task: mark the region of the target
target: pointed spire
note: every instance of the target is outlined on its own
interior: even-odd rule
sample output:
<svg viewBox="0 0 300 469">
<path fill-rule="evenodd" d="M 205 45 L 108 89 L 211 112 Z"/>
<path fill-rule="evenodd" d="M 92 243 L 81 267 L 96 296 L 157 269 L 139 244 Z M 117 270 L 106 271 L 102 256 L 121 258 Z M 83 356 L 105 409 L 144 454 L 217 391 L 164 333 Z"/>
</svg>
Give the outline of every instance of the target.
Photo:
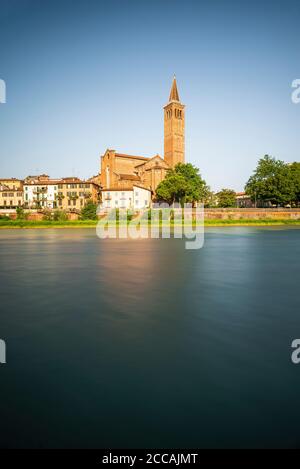
<svg viewBox="0 0 300 469">
<path fill-rule="evenodd" d="M 179 96 L 178 90 L 177 87 L 176 79 L 175 74 L 173 80 L 173 81 L 171 89 L 169 98 L 169 102 L 172 101 L 180 101 Z"/>
</svg>

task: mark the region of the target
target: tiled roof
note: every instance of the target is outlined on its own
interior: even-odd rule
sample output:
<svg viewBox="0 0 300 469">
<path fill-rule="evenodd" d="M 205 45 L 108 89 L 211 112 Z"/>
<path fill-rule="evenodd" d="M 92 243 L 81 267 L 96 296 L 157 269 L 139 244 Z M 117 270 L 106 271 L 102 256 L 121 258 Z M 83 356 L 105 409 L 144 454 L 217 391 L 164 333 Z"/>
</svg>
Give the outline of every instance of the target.
<svg viewBox="0 0 300 469">
<path fill-rule="evenodd" d="M 141 156 L 127 155 L 128 154 L 115 153 L 115 156 L 118 157 L 125 158 L 136 159 L 145 160 L 145 161 L 149 160 L 149 158 Z"/>
</svg>

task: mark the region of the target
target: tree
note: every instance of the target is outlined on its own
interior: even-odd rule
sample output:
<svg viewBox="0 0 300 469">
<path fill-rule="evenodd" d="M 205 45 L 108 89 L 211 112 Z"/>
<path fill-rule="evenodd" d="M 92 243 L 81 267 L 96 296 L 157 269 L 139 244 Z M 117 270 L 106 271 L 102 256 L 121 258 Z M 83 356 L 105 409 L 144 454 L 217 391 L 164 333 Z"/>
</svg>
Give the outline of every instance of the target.
<svg viewBox="0 0 300 469">
<path fill-rule="evenodd" d="M 19 206 L 16 208 L 16 212 L 17 218 L 18 220 L 22 220 L 26 219 L 26 215 L 23 208 Z"/>
<path fill-rule="evenodd" d="M 216 194 L 218 202 L 218 206 L 221 207 L 227 208 L 228 207 L 235 207 L 236 205 L 236 193 L 234 190 L 225 188 Z"/>
<path fill-rule="evenodd" d="M 299 162 L 295 162 L 290 165 L 289 166 L 291 182 L 292 183 L 295 196 L 293 202 L 297 205 L 299 204 L 300 200 L 300 164 Z"/>
<path fill-rule="evenodd" d="M 56 221 L 66 221 L 68 218 L 66 212 L 64 210 L 60 210 L 58 209 L 53 212 L 53 220 Z"/>
<path fill-rule="evenodd" d="M 292 182 L 290 167 L 281 161 L 266 155 L 259 160 L 257 167 L 252 176 L 251 176 L 246 184 L 245 189 L 246 193 L 250 196 L 253 201 L 256 200 L 268 201 L 272 204 L 281 205 L 286 205 L 295 199 L 294 185 Z"/>
<path fill-rule="evenodd" d="M 84 207 L 82 208 L 81 213 L 81 219 L 84 220 L 96 220 L 97 218 L 97 204 L 95 204 L 92 200 L 88 200 Z"/>
<path fill-rule="evenodd" d="M 198 169 L 189 163 L 187 164 L 178 163 L 174 169 L 169 170 L 166 177 L 158 186 L 156 190 L 156 195 L 158 200 L 162 200 L 167 202 L 170 204 L 176 202 L 180 202 L 182 206 L 185 203 L 193 203 L 199 201 L 204 201 L 209 192 L 209 188 L 201 176 Z"/>
</svg>

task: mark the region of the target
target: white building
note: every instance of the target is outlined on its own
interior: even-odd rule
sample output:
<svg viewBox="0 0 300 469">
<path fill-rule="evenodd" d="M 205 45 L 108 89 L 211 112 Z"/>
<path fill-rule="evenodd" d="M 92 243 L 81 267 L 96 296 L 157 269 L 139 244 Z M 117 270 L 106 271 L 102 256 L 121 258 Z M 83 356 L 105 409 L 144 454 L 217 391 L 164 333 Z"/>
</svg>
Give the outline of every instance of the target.
<svg viewBox="0 0 300 469">
<path fill-rule="evenodd" d="M 134 185 L 132 189 L 109 189 L 101 191 L 102 195 L 101 208 L 103 210 L 108 210 L 114 208 L 127 209 L 140 210 L 151 207 L 151 190 L 140 186 Z"/>
<path fill-rule="evenodd" d="M 24 204 L 25 208 L 47 208 L 52 209 L 57 207 L 57 198 L 59 179 L 51 179 L 46 175 L 42 175 L 40 176 L 31 176 L 27 177 L 24 181 L 23 189 L 24 197 Z"/>
</svg>

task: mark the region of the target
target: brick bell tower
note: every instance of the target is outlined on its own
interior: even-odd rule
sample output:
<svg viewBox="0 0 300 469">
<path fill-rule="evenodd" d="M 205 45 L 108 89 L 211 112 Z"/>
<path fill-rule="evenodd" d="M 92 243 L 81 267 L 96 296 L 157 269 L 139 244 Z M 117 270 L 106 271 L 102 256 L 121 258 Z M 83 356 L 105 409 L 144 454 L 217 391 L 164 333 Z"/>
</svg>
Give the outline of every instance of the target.
<svg viewBox="0 0 300 469">
<path fill-rule="evenodd" d="M 168 103 L 164 108 L 164 158 L 166 162 L 171 168 L 175 167 L 177 163 L 185 163 L 185 144 L 184 139 L 185 119 L 184 110 L 185 106 L 180 101 L 176 81 L 176 77 L 174 76 Z"/>
</svg>

